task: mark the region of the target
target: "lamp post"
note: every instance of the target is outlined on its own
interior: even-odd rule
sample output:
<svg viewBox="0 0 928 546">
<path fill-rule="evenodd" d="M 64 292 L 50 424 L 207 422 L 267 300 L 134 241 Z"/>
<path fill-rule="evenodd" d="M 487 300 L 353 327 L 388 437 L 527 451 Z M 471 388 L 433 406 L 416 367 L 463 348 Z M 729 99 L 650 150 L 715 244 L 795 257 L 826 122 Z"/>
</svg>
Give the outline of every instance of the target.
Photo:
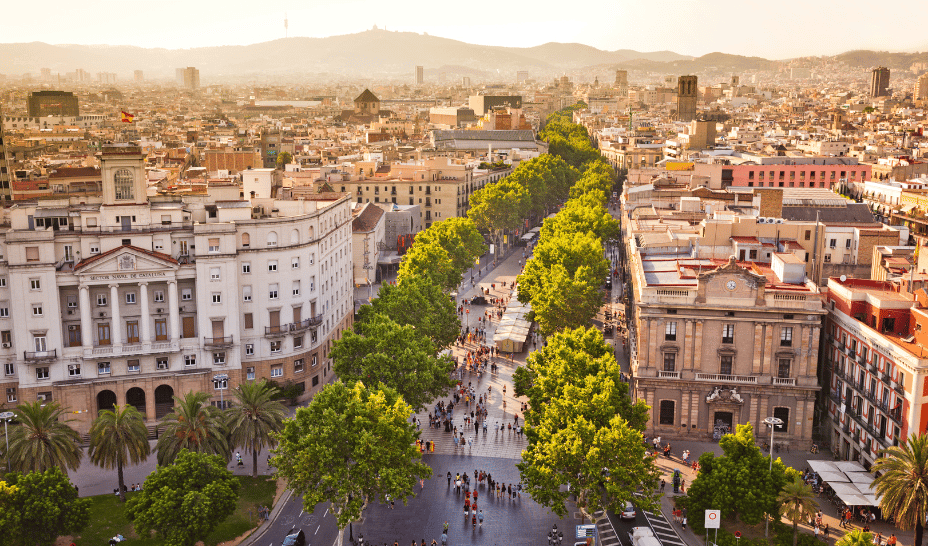
<svg viewBox="0 0 928 546">
<path fill-rule="evenodd" d="M 8 473 L 10 471 L 9 446 L 8 436 L 7 431 L 7 427 L 8 421 L 16 415 L 12 412 L 4 412 L 0 413 L 0 417 L 4 422 L 4 434 L 6 442 L 6 449 L 7 469 Z"/>
<path fill-rule="evenodd" d="M 226 374 L 218 374 L 213 376 L 214 388 L 220 390 L 220 394 L 221 400 L 220 405 L 221 409 L 225 409 L 224 406 L 224 390 L 227 390 L 229 376 Z"/>
<path fill-rule="evenodd" d="M 775 417 L 768 417 L 762 421 L 770 427 L 771 437 L 769 449 L 770 458 L 769 469 L 768 473 L 772 474 L 773 450 L 773 445 L 774 431 L 777 426 L 780 426 L 784 423 L 783 420 Z M 768 534 L 769 530 L 769 514 L 765 519 L 765 539 L 769 538 Z"/>
</svg>

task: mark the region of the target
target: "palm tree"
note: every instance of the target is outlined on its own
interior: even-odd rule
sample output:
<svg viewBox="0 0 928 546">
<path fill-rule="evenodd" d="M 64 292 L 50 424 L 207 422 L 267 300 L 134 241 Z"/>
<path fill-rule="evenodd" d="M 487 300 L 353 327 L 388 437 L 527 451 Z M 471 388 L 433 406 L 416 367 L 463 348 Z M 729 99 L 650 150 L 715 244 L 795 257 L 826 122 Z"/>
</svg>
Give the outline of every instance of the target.
<svg viewBox="0 0 928 546">
<path fill-rule="evenodd" d="M 175 404 L 174 411 L 166 416 L 160 426 L 163 431 L 157 443 L 158 465 L 165 465 L 171 463 L 183 448 L 193 452 L 219 455 L 229 461 L 230 455 L 225 425 L 221 410 L 208 404 L 209 395 L 202 392 L 187 392 L 183 398 L 174 395 Z"/>
<path fill-rule="evenodd" d="M 799 476 L 795 476 L 793 481 L 786 483 L 777 497 L 777 501 L 780 505 L 780 515 L 784 516 L 793 523 L 793 546 L 797 546 L 798 538 L 798 522 L 809 519 L 818 509 L 818 503 L 814 500 L 815 495 L 809 485 L 805 484 Z"/>
<path fill-rule="evenodd" d="M 262 448 L 273 446 L 271 433 L 280 432 L 287 409 L 279 402 L 272 400 L 278 389 L 269 385 L 263 379 L 258 382 L 248 382 L 240 384 L 233 392 L 236 401 L 227 412 L 227 420 L 232 446 L 251 449 L 253 457 L 253 476 L 257 476 L 258 453 Z"/>
<path fill-rule="evenodd" d="M 882 456 L 875 461 L 871 470 L 879 476 L 874 480 L 872 486 L 880 497 L 879 504 L 884 515 L 891 515 L 900 529 L 906 530 L 914 527 L 915 533 L 914 546 L 921 546 L 925 513 L 928 508 L 928 437 L 921 435 L 911 435 L 906 443 L 899 446 L 892 446 L 881 451 Z"/>
<path fill-rule="evenodd" d="M 67 424 L 72 419 L 60 419 L 64 412 L 56 402 L 43 405 L 38 401 L 18 405 L 13 411 L 18 425 L 9 428 L 9 459 L 12 470 L 23 472 L 42 472 L 58 465 L 66 475 L 68 469 L 75 470 L 79 468 L 82 455 L 80 445 L 80 435 Z"/>
<path fill-rule="evenodd" d="M 861 529 L 856 529 L 847 533 L 840 539 L 836 542 L 835 546 L 873 546 L 873 535 L 869 532 L 865 532 Z"/>
<path fill-rule="evenodd" d="M 133 405 L 115 406 L 113 410 L 102 410 L 90 427 L 90 444 L 88 455 L 93 463 L 105 469 L 117 468 L 119 492 L 120 501 L 125 501 L 123 467 L 128 464 L 138 464 L 146 460 L 150 452 L 150 446 L 148 442 L 148 432 L 142 416 Z"/>
</svg>

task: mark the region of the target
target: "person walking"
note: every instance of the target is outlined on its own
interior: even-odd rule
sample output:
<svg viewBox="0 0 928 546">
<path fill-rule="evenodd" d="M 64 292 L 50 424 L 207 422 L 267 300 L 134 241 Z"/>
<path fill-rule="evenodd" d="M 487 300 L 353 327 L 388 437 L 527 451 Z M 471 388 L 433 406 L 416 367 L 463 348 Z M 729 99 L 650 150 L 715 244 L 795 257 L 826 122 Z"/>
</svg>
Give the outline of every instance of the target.
<svg viewBox="0 0 928 546">
<path fill-rule="evenodd" d="M 482 509 L 481 509 L 478 514 L 478 520 L 481 528 L 484 520 L 484 514 Z"/>
</svg>

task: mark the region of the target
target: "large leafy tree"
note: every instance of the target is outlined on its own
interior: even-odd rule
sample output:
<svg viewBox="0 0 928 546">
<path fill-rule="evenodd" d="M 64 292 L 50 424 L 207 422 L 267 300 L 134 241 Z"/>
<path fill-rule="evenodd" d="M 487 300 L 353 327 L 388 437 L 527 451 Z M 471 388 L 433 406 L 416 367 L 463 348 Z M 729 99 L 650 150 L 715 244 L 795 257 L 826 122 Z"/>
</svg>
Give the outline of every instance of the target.
<svg viewBox="0 0 928 546">
<path fill-rule="evenodd" d="M 461 283 L 461 275 L 456 272 L 448 253 L 436 240 L 425 244 L 413 244 L 404 256 L 398 271 L 397 282 L 401 283 L 411 278 L 420 277 L 427 278 L 433 283 L 439 286 L 446 291 L 451 291 Z"/>
<path fill-rule="evenodd" d="M 914 528 L 915 532 L 914 542 L 915 546 L 921 546 L 922 542 L 925 515 L 928 510 L 928 435 L 910 435 L 904 444 L 887 448 L 881 451 L 882 456 L 875 461 L 872 470 L 877 476 L 872 485 L 880 496 L 880 508 L 884 515 L 891 515 L 899 528 L 905 530 Z"/>
<path fill-rule="evenodd" d="M 274 398 L 278 391 L 276 387 L 269 385 L 263 379 L 256 382 L 243 382 L 233 391 L 234 403 L 226 412 L 227 423 L 231 446 L 244 448 L 251 451 L 253 460 L 253 476 L 257 477 L 258 454 L 262 448 L 273 446 L 272 434 L 280 431 L 287 412 L 286 408 Z"/>
<path fill-rule="evenodd" d="M 560 330 L 574 328 L 589 324 L 596 315 L 603 301 L 600 278 L 592 275 L 590 269 L 582 265 L 572 277 L 562 265 L 556 264 L 548 272 L 548 276 L 542 288 L 534 291 L 534 297 L 531 301 L 540 332 L 547 337 Z"/>
<path fill-rule="evenodd" d="M 75 470 L 79 467 L 82 454 L 79 444 L 80 438 L 79 434 L 67 424 L 72 420 L 64 417 L 65 411 L 56 403 L 42 405 L 40 401 L 18 405 L 13 411 L 19 424 L 9 427 L 9 452 L 8 456 L 12 470 L 24 472 L 42 472 L 58 466 L 65 473 L 68 469 Z"/>
<path fill-rule="evenodd" d="M 498 246 L 501 241 L 503 232 L 519 228 L 530 207 L 530 195 L 524 186 L 507 178 L 478 190 L 471 195 L 468 216 L 479 229 L 489 232 Z"/>
<path fill-rule="evenodd" d="M 460 333 L 460 319 L 456 311 L 454 302 L 448 294 L 428 276 L 406 277 L 395 285 L 387 284 L 381 286 L 378 297 L 372 300 L 370 306 L 362 306 L 359 312 L 359 322 L 365 322 L 371 315 L 384 315 L 400 325 L 413 327 L 417 332 L 427 337 L 440 349 L 449 346 Z"/>
<path fill-rule="evenodd" d="M 360 517 L 363 506 L 367 501 L 384 502 L 388 497 L 404 502 L 412 495 L 417 480 L 431 476 L 431 468 L 421 462 L 415 443 L 418 433 L 408 419 L 413 409 L 394 390 L 380 386 L 370 390 L 359 382 L 348 385 L 340 381 L 327 386 L 315 396 L 307 407 L 298 409 L 295 417 L 287 422 L 282 432 L 277 436 L 279 443 L 272 461 L 277 470 L 277 477 L 284 479 L 292 491 L 303 498 L 304 507 L 311 511 L 320 502 L 330 502 L 340 530 Z M 344 535 L 339 532 L 339 544 Z"/>
<path fill-rule="evenodd" d="M 807 521 L 818 509 L 818 505 L 815 499 L 816 495 L 808 485 L 797 474 L 793 480 L 788 482 L 784 485 L 777 498 L 780 507 L 779 514 L 792 522 L 793 530 L 793 546 L 797 546 L 798 538 L 798 522 Z"/>
<path fill-rule="evenodd" d="M 435 243 L 442 247 L 448 254 L 453 269 L 458 277 L 457 285 L 464 272 L 474 265 L 476 259 L 484 253 L 485 247 L 483 238 L 477 230 L 473 221 L 467 218 L 449 218 L 432 224 L 429 228 L 417 234 L 413 245 Z"/>
<path fill-rule="evenodd" d="M 4 481 L 0 481 L 0 546 L 17 546 L 15 539 L 20 527 L 21 521 L 21 517 L 16 508 L 16 494 L 19 490 L 18 487 L 9 485 Z"/>
<path fill-rule="evenodd" d="M 755 442 L 752 425 L 737 425 L 735 434 L 727 434 L 719 441 L 724 454 L 718 457 L 708 451 L 699 458 L 700 472 L 688 489 L 689 513 L 698 514 L 707 509 L 720 509 L 723 518 L 738 519 L 749 525 L 755 525 L 763 520 L 764 515 L 778 513 L 779 503 L 777 498 L 784 485 L 794 479 L 798 472 L 785 466 L 779 458 L 773 462 L 773 471 L 769 470 L 769 459 L 763 456 Z M 693 530 L 698 533 L 703 532 L 702 521 L 698 518 L 692 518 Z"/>
<path fill-rule="evenodd" d="M 620 225 L 605 208 L 597 204 L 586 203 L 581 199 L 570 199 L 556 216 L 545 221 L 542 227 L 540 237 L 545 238 L 554 236 L 559 232 L 564 232 L 568 234 L 590 232 L 600 239 L 605 241 L 617 239 L 619 235 Z"/>
<path fill-rule="evenodd" d="M 6 533 L 0 538 L 0 544 L 22 546 L 52 546 L 59 536 L 75 534 L 81 531 L 89 522 L 89 499 L 78 499 L 77 491 L 58 466 L 52 466 L 43 471 L 33 471 L 23 474 L 14 472 L 6 476 L 7 492 L 2 501 L 5 505 L 0 521 Z"/>
<path fill-rule="evenodd" d="M 519 287 L 519 300 L 524 303 L 532 302 L 535 296 L 546 289 L 551 280 L 551 269 L 555 264 L 563 266 L 568 276 L 576 281 L 584 281 L 598 288 L 604 283 L 610 271 L 610 265 L 604 254 L 602 242 L 593 233 L 574 233 L 559 232 L 541 239 L 534 249 L 533 256 L 527 263 L 524 272 L 518 277 Z M 581 267 L 585 270 L 580 272 Z"/>
<path fill-rule="evenodd" d="M 126 514 L 141 537 L 149 537 L 153 533 L 168 546 L 193 546 L 196 542 L 204 539 L 224 520 L 234 512 L 238 497 L 239 482 L 226 467 L 226 461 L 220 456 L 197 453 L 182 449 L 172 463 L 158 468 L 145 481 L 143 490 L 132 497 L 126 505 Z"/>
<path fill-rule="evenodd" d="M 142 416 L 135 407 L 127 404 L 123 406 L 115 406 L 113 410 L 102 410 L 90 427 L 90 445 L 88 452 L 91 461 L 96 465 L 106 469 L 117 469 L 119 499 L 125 502 L 124 483 L 124 467 L 129 464 L 139 464 L 147 458 L 150 452 L 147 429 Z"/>
<path fill-rule="evenodd" d="M 226 427 L 222 412 L 217 408 L 209 405 L 209 394 L 191 391 L 184 394 L 183 398 L 174 395 L 175 404 L 173 412 L 167 415 L 161 425 L 162 432 L 158 440 L 157 447 L 158 465 L 170 464 L 184 449 L 197 453 L 220 455 L 227 461 L 230 459 L 231 453 L 228 442 Z"/>
<path fill-rule="evenodd" d="M 436 345 L 411 326 L 403 326 L 382 315 L 373 315 L 356 325 L 356 332 L 345 332 L 342 338 L 336 341 L 331 352 L 334 372 L 345 382 L 361 381 L 371 385 L 379 383 L 397 391 L 409 405 L 418 411 L 436 397 L 444 395 L 455 383 L 450 374 L 455 364 L 446 356 L 437 356 Z"/>
</svg>

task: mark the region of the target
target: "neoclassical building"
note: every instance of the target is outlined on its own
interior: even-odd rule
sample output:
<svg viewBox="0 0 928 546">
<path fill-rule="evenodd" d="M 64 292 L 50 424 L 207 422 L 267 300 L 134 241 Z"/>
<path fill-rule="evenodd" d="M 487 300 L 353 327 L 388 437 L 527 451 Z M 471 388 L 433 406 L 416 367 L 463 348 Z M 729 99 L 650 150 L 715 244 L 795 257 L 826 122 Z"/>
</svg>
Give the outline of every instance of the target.
<svg viewBox="0 0 928 546">
<path fill-rule="evenodd" d="M 150 428 L 173 407 L 172 396 L 193 390 L 210 392 L 216 405 L 223 397 L 213 376 L 227 375 L 227 388 L 261 378 L 297 384 L 308 397 L 332 378 L 328 356 L 332 341 L 351 324 L 353 313 L 350 204 L 347 196 L 286 201 L 270 199 L 241 200 L 239 187 L 210 188 L 207 194 L 149 196 L 140 148 L 129 145 L 106 146 L 101 155 L 102 197 L 77 197 L 16 203 L 9 209 L 0 239 L 0 355 L 4 365 L 5 408 L 34 400 L 57 401 L 74 414 L 76 428 L 84 433 L 100 409 L 128 403 L 142 411 Z"/>
</svg>

